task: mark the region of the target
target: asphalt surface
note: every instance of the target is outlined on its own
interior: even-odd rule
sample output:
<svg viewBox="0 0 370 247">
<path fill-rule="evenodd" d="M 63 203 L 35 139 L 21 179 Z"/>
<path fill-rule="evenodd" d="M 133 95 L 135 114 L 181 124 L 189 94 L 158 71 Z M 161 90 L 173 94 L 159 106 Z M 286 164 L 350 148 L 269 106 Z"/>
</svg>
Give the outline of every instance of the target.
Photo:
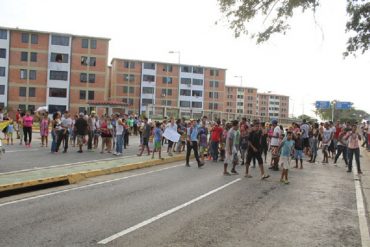
<svg viewBox="0 0 370 247">
<path fill-rule="evenodd" d="M 101 154 L 101 140 L 99 140 L 99 147 L 92 152 L 87 152 L 87 147 L 83 146 L 84 153 L 81 154 L 77 153 L 78 148 L 70 145 L 67 153 L 62 153 L 62 148 L 58 154 L 51 154 L 50 149 L 51 141 L 47 147 L 40 147 L 41 141 L 40 137 L 38 133 L 33 133 L 33 138 L 30 149 L 20 145 L 19 144 L 19 140 L 14 139 L 14 145 L 4 145 L 6 152 L 1 158 L 0 163 L 0 173 L 3 173 L 37 168 L 54 166 L 84 162 L 117 158 L 113 155 L 108 153 Z M 125 150 L 124 148 L 123 156 L 129 156 L 136 155 L 139 149 L 139 136 L 130 136 L 129 146 Z"/>
<path fill-rule="evenodd" d="M 90 179 L 80 184 L 34 192 L 0 199 L 0 246 L 98 246 L 101 242 L 118 233 L 123 235 L 105 243 L 109 246 L 273 246 L 361 246 L 361 241 L 356 203 L 356 196 L 353 175 L 346 173 L 344 165 L 339 161 L 339 166 L 304 163 L 304 170 L 290 169 L 290 185 L 280 184 L 280 173 L 270 171 L 271 177 L 263 181 L 259 180 L 259 168 L 251 168 L 252 178 L 245 178 L 241 175 L 222 176 L 222 163 L 208 163 L 200 170 L 193 163 L 191 168 L 186 168 L 183 161 L 171 164 Z M 242 175 L 245 168 L 240 166 L 236 168 Z M 127 234 L 121 232 L 128 229 Z"/>
</svg>

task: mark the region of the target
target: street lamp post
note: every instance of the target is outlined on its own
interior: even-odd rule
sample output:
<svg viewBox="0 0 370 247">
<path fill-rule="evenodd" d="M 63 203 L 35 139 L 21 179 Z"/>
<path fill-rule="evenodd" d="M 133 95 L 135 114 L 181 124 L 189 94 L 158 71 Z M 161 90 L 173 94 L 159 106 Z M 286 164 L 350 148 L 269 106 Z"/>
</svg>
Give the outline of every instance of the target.
<svg viewBox="0 0 370 247">
<path fill-rule="evenodd" d="M 181 71 L 181 52 L 179 51 L 174 51 L 172 50 L 168 52 L 171 54 L 178 54 L 178 71 L 179 69 L 178 76 L 178 102 L 177 106 L 179 110 L 179 118 L 180 116 L 181 111 L 180 108 L 180 83 L 181 77 L 180 79 Z"/>
</svg>

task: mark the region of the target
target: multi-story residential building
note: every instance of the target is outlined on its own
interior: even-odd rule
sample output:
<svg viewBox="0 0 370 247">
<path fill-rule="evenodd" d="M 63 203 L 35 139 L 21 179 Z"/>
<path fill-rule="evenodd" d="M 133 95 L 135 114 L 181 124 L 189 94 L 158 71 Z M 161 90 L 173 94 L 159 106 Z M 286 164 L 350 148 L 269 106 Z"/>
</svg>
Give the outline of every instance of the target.
<svg viewBox="0 0 370 247">
<path fill-rule="evenodd" d="M 275 118 L 288 118 L 289 110 L 289 96 L 275 94 L 267 93 L 257 93 L 257 110 L 258 108 L 257 115 L 258 115 L 262 117 Z"/>
<path fill-rule="evenodd" d="M 110 88 L 111 93 L 110 98 L 117 101 L 121 100 L 126 101 L 133 107 L 127 107 L 127 113 L 138 113 L 147 112 L 151 114 L 159 107 L 169 111 L 175 108 L 179 110 L 183 116 L 193 116 L 202 115 L 204 111 L 223 111 L 223 97 L 225 81 L 225 69 L 212 68 L 190 65 L 176 64 L 148 61 L 142 61 L 114 58 L 111 63 L 112 67 L 111 82 Z"/>
<path fill-rule="evenodd" d="M 0 105 L 15 109 L 20 108 L 32 111 L 41 106 L 47 106 L 50 112 L 69 110 L 75 112 L 86 110 L 89 105 L 89 100 L 96 100 L 100 101 L 107 100 L 108 96 L 107 64 L 109 39 L 80 36 L 58 33 L 6 28 L 0 28 Z"/>
<path fill-rule="evenodd" d="M 252 116 L 256 115 L 256 106 L 257 90 L 258 89 L 249 87 L 231 86 L 225 86 L 225 90 L 226 94 L 225 96 L 226 102 L 226 107 L 225 111 L 229 113 L 235 113 L 241 115 L 247 115 Z"/>
</svg>

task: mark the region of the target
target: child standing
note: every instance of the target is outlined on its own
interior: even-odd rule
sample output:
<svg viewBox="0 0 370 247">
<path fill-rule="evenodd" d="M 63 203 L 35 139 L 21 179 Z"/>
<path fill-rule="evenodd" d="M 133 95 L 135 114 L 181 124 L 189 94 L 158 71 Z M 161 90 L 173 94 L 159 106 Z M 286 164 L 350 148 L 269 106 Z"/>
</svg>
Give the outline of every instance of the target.
<svg viewBox="0 0 370 247">
<path fill-rule="evenodd" d="M 45 147 L 44 146 L 48 147 L 48 143 L 49 127 L 49 123 L 48 112 L 44 113 L 42 119 L 40 123 L 40 127 L 41 143 L 41 147 Z"/>
<path fill-rule="evenodd" d="M 11 143 L 12 146 L 13 144 L 13 136 L 14 128 L 14 124 L 13 120 L 10 120 L 10 123 L 7 128 L 7 145 L 9 145 L 9 139 Z"/>
<path fill-rule="evenodd" d="M 300 169 L 303 169 L 303 139 L 300 132 L 298 132 L 296 137 L 295 135 L 295 142 L 294 146 L 295 152 L 295 158 L 296 164 L 295 168 L 298 168 L 298 160 L 300 160 Z"/>
<path fill-rule="evenodd" d="M 156 126 L 154 130 L 154 147 L 152 155 L 152 159 L 154 159 L 154 153 L 157 151 L 159 154 L 159 159 L 164 159 L 161 156 L 161 143 L 163 132 L 161 129 L 161 124 L 160 122 L 156 122 Z"/>
<path fill-rule="evenodd" d="M 287 135 L 286 139 L 280 144 L 279 150 L 281 153 L 281 164 L 282 170 L 280 182 L 284 183 L 285 184 L 289 184 L 288 177 L 288 171 L 290 167 L 291 155 L 292 152 L 294 147 L 294 142 L 292 139 L 292 132 L 288 132 Z"/>
</svg>

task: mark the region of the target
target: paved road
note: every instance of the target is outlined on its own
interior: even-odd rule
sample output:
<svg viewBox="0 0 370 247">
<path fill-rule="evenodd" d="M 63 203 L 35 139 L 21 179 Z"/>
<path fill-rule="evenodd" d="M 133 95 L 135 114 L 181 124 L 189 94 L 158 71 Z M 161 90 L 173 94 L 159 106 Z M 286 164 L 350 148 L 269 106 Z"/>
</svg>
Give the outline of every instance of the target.
<svg viewBox="0 0 370 247">
<path fill-rule="evenodd" d="M 252 169 L 253 178 L 245 178 L 240 175 L 222 176 L 222 163 L 207 163 L 203 169 L 199 169 L 194 165 L 187 169 L 182 162 L 90 179 L 81 184 L 52 189 L 0 199 L 0 246 L 95 246 L 102 242 L 109 246 L 282 246 L 361 246 L 359 223 L 356 205 L 356 193 L 352 174 L 346 173 L 344 165 L 312 165 L 306 164 L 303 170 L 291 169 L 289 185 L 279 184 L 279 172 L 271 172 L 271 177 L 265 181 L 258 180 L 259 169 Z M 238 171 L 243 172 L 244 167 L 239 166 Z"/>
<path fill-rule="evenodd" d="M 100 153 L 101 146 L 93 152 L 85 152 L 81 154 L 77 153 L 78 148 L 70 146 L 67 154 L 60 153 L 56 154 L 50 153 L 50 147 L 51 143 L 49 141 L 49 147 L 40 147 L 41 142 L 39 134 L 33 133 L 32 148 L 27 148 L 19 145 L 19 139 L 12 145 L 5 145 L 6 152 L 0 161 L 0 173 L 9 172 L 42 167 L 46 167 L 60 165 L 97 160 L 110 159 L 117 157 L 107 153 L 103 154 Z M 124 156 L 128 155 L 129 156 L 134 155 L 138 152 L 139 146 L 139 138 L 133 135 L 130 139 L 130 144 L 126 150 L 124 150 Z M 87 150 L 85 146 L 83 150 Z"/>
</svg>

